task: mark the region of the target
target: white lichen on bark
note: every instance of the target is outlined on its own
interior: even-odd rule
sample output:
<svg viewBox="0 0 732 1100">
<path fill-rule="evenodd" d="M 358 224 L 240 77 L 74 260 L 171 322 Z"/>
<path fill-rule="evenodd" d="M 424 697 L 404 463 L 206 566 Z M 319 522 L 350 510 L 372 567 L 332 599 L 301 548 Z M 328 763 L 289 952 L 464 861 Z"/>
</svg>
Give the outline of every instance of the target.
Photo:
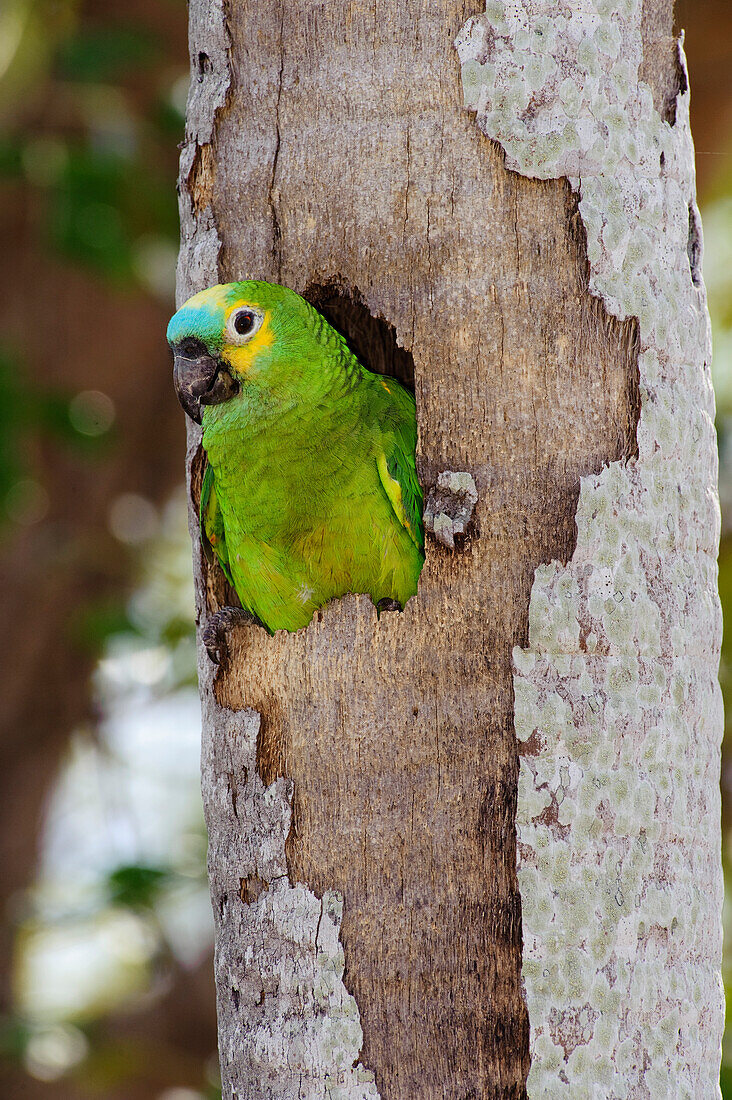
<svg viewBox="0 0 732 1100">
<path fill-rule="evenodd" d="M 303 884 L 290 885 L 284 848 L 291 821 L 292 783 L 282 778 L 265 788 L 257 770 L 256 748 L 260 717 L 255 711 L 230 712 L 215 701 L 214 667 L 199 640 L 199 683 L 202 701 L 202 790 L 209 837 L 209 878 L 215 925 L 215 969 L 223 1100 L 379 1100 L 372 1073 L 357 1063 L 363 1039 L 358 1007 L 343 982 L 344 956 L 339 934 L 343 903 L 337 893 L 327 890 L 320 899 Z M 218 261 L 221 244 L 210 202 L 202 202 L 191 178 L 214 139 L 217 113 L 225 106 L 231 77 L 225 10 L 221 0 L 190 5 L 191 86 L 187 104 L 186 137 L 181 150 L 179 183 L 181 232 L 177 285 L 178 305 L 198 290 L 219 282 Z M 191 508 L 190 526 L 193 543 L 199 631 L 207 616 L 198 518 Z M 188 470 L 199 446 L 202 430 L 188 421 Z M 205 184 L 197 190 L 207 196 Z"/>
<path fill-rule="evenodd" d="M 363 1040 L 358 1007 L 343 983 L 344 955 L 339 936 L 343 900 L 334 892 L 326 890 L 321 900 L 303 884 L 290 885 L 285 854 L 285 841 L 290 827 L 292 783 L 281 778 L 266 788 L 256 769 L 256 747 L 260 716 L 254 711 L 232 712 L 216 705 L 207 686 L 204 697 L 203 786 L 211 839 L 209 854 L 209 874 L 216 925 L 215 966 L 219 1023 L 219 1050 L 225 1098 L 233 1100 L 301 1100 L 379 1100 L 372 1073 L 356 1063 Z M 203 682 L 212 681 L 209 669 L 202 669 Z"/>
<path fill-rule="evenodd" d="M 719 751 L 723 724 L 717 673 L 721 634 L 716 562 L 719 528 L 708 315 L 699 272 L 698 222 L 687 94 L 680 94 L 674 127 L 655 112 L 650 89 L 637 79 L 641 55 L 641 0 L 587 0 L 579 5 L 547 0 L 488 0 L 485 15 L 470 19 L 457 38 L 466 100 L 484 133 L 504 146 L 508 168 L 541 179 L 567 177 L 580 197 L 593 290 L 616 317 L 639 319 L 641 414 L 638 430 L 639 458 L 583 480 L 577 513 L 578 544 L 570 564 L 537 568 L 531 597 L 529 649 L 515 651 L 515 725 L 522 755 L 518 808 L 519 867 L 524 935 L 523 971 L 531 1026 L 530 1098 L 717 1097 L 722 1027 Z"/>
</svg>

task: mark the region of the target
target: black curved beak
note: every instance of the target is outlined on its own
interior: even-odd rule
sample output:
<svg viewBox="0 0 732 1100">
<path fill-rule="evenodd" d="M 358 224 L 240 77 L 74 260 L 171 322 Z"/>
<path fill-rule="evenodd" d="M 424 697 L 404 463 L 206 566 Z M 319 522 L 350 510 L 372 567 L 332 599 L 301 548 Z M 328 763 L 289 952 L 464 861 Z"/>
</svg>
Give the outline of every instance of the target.
<svg viewBox="0 0 732 1100">
<path fill-rule="evenodd" d="M 197 423 L 201 424 L 201 406 L 219 404 L 227 401 L 238 392 L 239 386 L 222 363 L 211 356 L 200 342 L 186 341 L 173 348 L 174 357 L 173 378 L 178 399 L 186 414 Z"/>
</svg>

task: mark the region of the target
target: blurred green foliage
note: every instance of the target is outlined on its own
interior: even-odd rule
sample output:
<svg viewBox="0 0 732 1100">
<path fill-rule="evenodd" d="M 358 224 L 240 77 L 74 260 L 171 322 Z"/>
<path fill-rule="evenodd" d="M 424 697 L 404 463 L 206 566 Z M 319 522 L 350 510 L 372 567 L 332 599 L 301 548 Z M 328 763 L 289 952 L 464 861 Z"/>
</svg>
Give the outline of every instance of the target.
<svg viewBox="0 0 732 1100">
<path fill-rule="evenodd" d="M 184 58 L 170 58 L 170 41 L 156 27 L 126 20 L 124 5 L 87 17 L 85 5 L 74 0 L 7 0 L 0 12 L 0 201 L 26 209 L 35 240 L 31 246 L 102 276 L 122 292 L 137 287 L 172 300 L 178 225 L 174 186 L 175 144 L 183 129 L 181 86 L 186 82 Z M 74 395 L 51 392 L 29 378 L 22 353 L 3 346 L 0 332 L 0 534 L 13 523 L 36 523 L 46 515 L 49 503 L 36 460 L 39 440 L 52 439 L 98 457 L 115 441 L 112 430 L 86 431 L 70 407 Z M 169 18 L 184 24 L 184 4 L 169 2 Z"/>
<path fill-rule="evenodd" d="M 163 510 L 131 492 L 110 502 L 109 533 L 126 545 L 135 591 L 77 600 L 63 638 L 99 656 L 90 705 L 96 723 L 76 732 L 50 801 L 49 828 L 17 942 L 16 1015 L 0 1025 L 0 1048 L 38 1080 L 59 1084 L 49 1095 L 66 1096 L 64 1081 L 99 1096 L 154 1080 L 159 1091 L 185 1081 L 202 1100 L 220 1097 L 215 1070 L 184 1049 L 137 1034 L 121 1037 L 108 1024 L 119 1008 L 162 997 L 176 971 L 196 966 L 210 948 L 210 907 L 205 878 L 205 844 L 197 777 L 198 739 L 189 537 L 183 496 Z M 14 214 L 29 250 L 58 267 L 75 266 L 106 282 L 110 294 L 141 292 L 172 304 L 178 225 L 174 182 L 187 82 L 184 0 L 163 0 L 147 7 L 126 0 L 107 6 L 75 0 L 5 0 L 0 9 L 0 203 Z M 42 471 L 57 447 L 102 463 L 116 445 L 114 404 L 102 391 L 62 392 L 47 385 L 25 365 L 32 357 L 0 335 L 0 533 L 10 534 L 14 524 L 40 523 L 52 509 Z"/>
<path fill-rule="evenodd" d="M 171 871 L 160 868 L 137 864 L 128 864 L 117 867 L 107 876 L 106 891 L 111 904 L 118 905 L 134 910 L 152 909 L 160 893 L 162 887 L 170 877 Z"/>
<path fill-rule="evenodd" d="M 35 1076 L 52 1081 L 72 1081 L 96 1096 L 152 1075 L 163 1085 L 195 1080 L 190 1100 L 219 1097 L 214 1061 L 204 1067 L 186 1052 L 143 1036 L 125 1037 L 111 1034 L 106 1021 L 124 1008 L 164 993 L 177 969 L 195 968 L 211 949 L 212 923 L 205 869 L 205 839 L 199 790 L 200 712 L 195 682 L 194 611 L 185 494 L 181 490 L 156 517 L 132 556 L 136 584 L 131 596 L 107 625 L 92 689 L 97 728 L 77 731 L 49 802 L 40 861 L 27 915 L 20 928 L 16 962 L 17 1013 L 0 1032 L 0 1047 Z"/>
<path fill-rule="evenodd" d="M 121 593 L 96 600 L 88 600 L 72 612 L 67 625 L 68 638 L 81 651 L 99 657 L 108 638 L 128 631 L 133 633 L 134 627 L 130 620 L 126 602 Z"/>
<path fill-rule="evenodd" d="M 112 26 L 78 27 L 73 35 L 60 43 L 56 52 L 55 65 L 58 76 L 64 80 L 95 82 L 106 82 L 124 79 L 142 67 L 158 64 L 163 60 L 162 44 L 151 32 L 138 26 L 117 23 Z"/>
<path fill-rule="evenodd" d="M 0 184 L 22 184 L 41 213 L 37 221 L 46 245 L 62 257 L 93 268 L 115 281 L 147 285 L 136 256 L 136 243 L 153 236 L 169 244 L 171 258 L 177 245 L 178 223 L 172 176 L 175 146 L 170 137 L 183 131 L 180 97 L 176 90 L 184 73 L 167 59 L 168 43 L 153 28 L 125 23 L 111 9 L 107 22 L 86 23 L 83 6 L 57 0 L 64 17 L 38 19 L 39 11 L 50 6 L 16 0 L 11 5 L 16 18 L 5 14 L 14 31 L 15 55 L 36 57 L 38 71 L 31 95 L 24 85 L 12 95 L 18 75 L 11 59 L 0 72 L 0 150 Z M 170 18 L 184 18 L 183 7 L 170 4 Z"/>
<path fill-rule="evenodd" d="M 170 200 L 170 181 L 165 181 L 166 187 L 150 172 L 143 172 L 135 158 L 126 156 L 116 150 L 101 150 L 87 144 L 78 147 L 68 146 L 54 183 L 49 185 L 45 211 L 45 229 L 50 245 L 65 257 L 97 269 L 109 277 L 124 281 L 133 281 L 136 277 L 134 261 L 134 242 L 145 233 L 166 233 L 174 238 L 177 227 L 177 214 Z"/>
<path fill-rule="evenodd" d="M 68 397 L 42 389 L 29 378 L 18 354 L 11 353 L 9 349 L 0 346 L 0 486 L 7 485 L 21 474 L 28 435 L 39 433 L 76 445 L 79 441 L 79 434 L 74 428 L 69 419 Z"/>
<path fill-rule="evenodd" d="M 109 441 L 108 433 L 111 423 L 103 431 L 93 436 L 82 430 L 72 414 L 73 397 L 44 387 L 30 378 L 20 354 L 0 345 L 0 534 L 7 533 L 10 522 L 34 523 L 45 516 L 45 491 L 37 480 L 35 456 L 40 440 L 53 440 L 73 449 L 78 454 L 101 454 Z"/>
</svg>

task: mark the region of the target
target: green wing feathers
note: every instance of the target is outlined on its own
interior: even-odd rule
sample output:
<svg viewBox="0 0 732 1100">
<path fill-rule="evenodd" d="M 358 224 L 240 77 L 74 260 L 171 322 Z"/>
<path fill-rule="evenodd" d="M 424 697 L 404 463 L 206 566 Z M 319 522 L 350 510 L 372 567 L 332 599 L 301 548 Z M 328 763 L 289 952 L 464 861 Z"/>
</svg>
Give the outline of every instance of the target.
<svg viewBox="0 0 732 1100">
<path fill-rule="evenodd" d="M 229 583 L 234 587 L 234 581 L 231 574 L 223 518 L 218 502 L 213 467 L 207 463 L 203 478 L 200 507 L 200 517 L 201 539 L 205 556 L 210 563 L 215 555 Z"/>
<path fill-rule="evenodd" d="M 423 493 L 417 477 L 415 461 L 416 433 L 416 423 L 413 397 L 390 380 L 390 392 L 396 397 L 399 405 L 409 405 L 411 415 L 400 417 L 389 431 L 383 433 L 383 450 L 377 454 L 377 466 L 381 482 L 398 520 L 408 532 L 415 546 L 421 551 L 424 547 L 424 535 L 422 518 L 423 508 Z"/>
</svg>

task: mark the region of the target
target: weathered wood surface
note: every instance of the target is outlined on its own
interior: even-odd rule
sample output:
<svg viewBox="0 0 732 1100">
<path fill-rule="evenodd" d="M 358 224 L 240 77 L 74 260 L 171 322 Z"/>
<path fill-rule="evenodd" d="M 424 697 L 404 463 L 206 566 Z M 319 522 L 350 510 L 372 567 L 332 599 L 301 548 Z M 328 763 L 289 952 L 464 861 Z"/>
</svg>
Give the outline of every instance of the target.
<svg viewBox="0 0 732 1100">
<path fill-rule="evenodd" d="M 209 282 L 251 277 L 280 281 L 312 296 L 332 280 L 389 323 L 414 359 L 420 438 L 419 473 L 425 487 L 443 470 L 469 470 L 479 490 L 475 535 L 453 555 L 430 543 L 419 593 L 402 614 L 377 615 L 366 598 L 347 597 L 295 636 L 245 629 L 233 638 L 232 659 L 215 680 L 203 657 L 204 793 L 209 824 L 211 887 L 218 927 L 217 972 L 225 1097 L 323 1096 L 334 1083 L 348 1096 L 375 1096 L 367 1074 L 350 1068 L 356 1057 L 373 1075 L 382 1098 L 522 1097 L 528 1068 L 528 1021 L 520 987 L 521 921 L 516 875 L 515 817 L 518 767 L 513 718 L 512 647 L 528 643 L 529 595 L 536 566 L 573 555 L 580 478 L 636 453 L 638 331 L 633 319 L 617 322 L 590 293 L 584 229 L 567 182 L 527 180 L 505 169 L 501 150 L 482 135 L 464 106 L 454 38 L 473 9 L 458 3 L 373 4 L 297 2 L 272 6 L 192 0 L 191 35 L 194 79 L 182 162 L 181 298 Z M 204 577 L 198 560 L 200 615 L 224 598 L 219 577 Z M 339 982 L 338 927 L 345 955 L 345 987 L 354 998 L 364 1042 Z M 337 980 L 319 995 L 323 955 Z M 348 336 L 348 303 L 340 309 Z"/>
<path fill-rule="evenodd" d="M 669 38 L 652 16 L 670 5 L 629 0 L 562 5 L 550 0 L 499 1 L 465 24 L 458 41 L 466 99 L 482 132 L 503 145 L 509 166 L 537 179 L 567 175 L 580 198 L 579 212 L 587 233 L 591 286 L 615 316 L 638 319 L 641 409 L 637 459 L 583 480 L 576 514 L 578 537 L 571 563 L 539 567 L 531 590 L 529 646 L 514 652 L 515 721 L 521 754 L 517 822 L 524 944 L 523 975 L 531 1025 L 530 1097 L 588 1096 L 650 1098 L 719 1096 L 719 1061 L 724 1009 L 720 976 L 722 883 L 719 820 L 719 750 L 724 721 L 717 675 L 721 637 L 716 561 L 719 518 L 709 322 L 701 273 L 701 233 L 696 201 L 687 73 L 680 45 L 651 87 L 643 78 Z M 659 36 L 649 44 L 642 36 L 651 29 Z"/>
</svg>

